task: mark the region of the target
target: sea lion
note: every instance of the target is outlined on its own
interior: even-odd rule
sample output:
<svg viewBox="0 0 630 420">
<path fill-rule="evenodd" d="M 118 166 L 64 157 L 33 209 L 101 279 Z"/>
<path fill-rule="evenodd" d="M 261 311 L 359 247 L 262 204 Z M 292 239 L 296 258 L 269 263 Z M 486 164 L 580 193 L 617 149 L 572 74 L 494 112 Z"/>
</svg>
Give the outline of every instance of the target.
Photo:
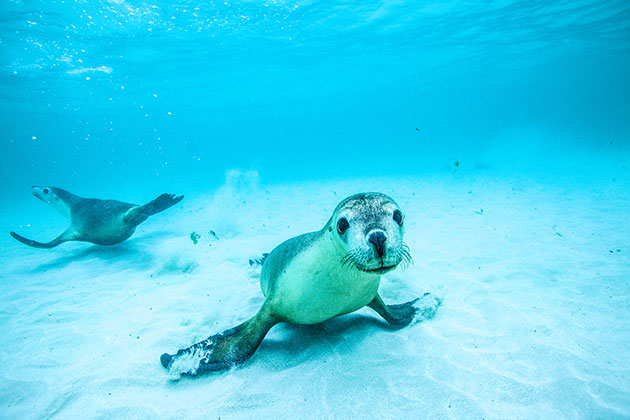
<svg viewBox="0 0 630 420">
<path fill-rule="evenodd" d="M 80 197 L 60 188 L 32 186 L 33 195 L 49 205 L 70 220 L 70 225 L 65 232 L 50 242 L 42 243 L 25 238 L 14 232 L 10 232 L 11 236 L 17 240 L 27 245 L 38 248 L 52 248 L 64 242 L 71 241 L 82 241 L 89 242 L 99 245 L 113 245 L 124 241 L 132 235 L 139 224 L 143 222 L 150 216 L 165 210 L 181 201 L 184 197 L 167 194 L 163 194 L 145 205 L 130 204 L 114 200 L 104 200 Z"/>
<path fill-rule="evenodd" d="M 360 193 L 347 198 L 336 207 L 331 218 L 321 230 L 292 238 L 276 247 L 262 262 L 261 288 L 266 300 L 255 316 L 238 326 L 211 337 L 173 355 L 166 353 L 161 356 L 161 364 L 175 374 L 191 375 L 227 369 L 246 360 L 254 353 L 269 330 L 277 323 L 316 324 L 340 315 L 351 313 L 365 306 L 372 308 L 390 324 L 399 327 L 409 325 L 419 311 L 425 319 L 435 315 L 439 301 L 428 293 L 419 299 L 396 305 L 385 305 L 378 292 L 381 275 L 393 270 L 400 264 L 410 264 L 411 260 L 407 245 L 403 242 L 404 226 L 404 215 L 393 199 L 381 193 Z"/>
</svg>

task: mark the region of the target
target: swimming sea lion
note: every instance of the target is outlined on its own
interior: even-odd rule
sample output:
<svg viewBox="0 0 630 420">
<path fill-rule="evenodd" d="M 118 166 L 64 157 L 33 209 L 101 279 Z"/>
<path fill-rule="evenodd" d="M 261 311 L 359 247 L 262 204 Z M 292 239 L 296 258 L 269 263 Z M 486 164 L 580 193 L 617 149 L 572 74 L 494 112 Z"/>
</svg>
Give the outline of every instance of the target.
<svg viewBox="0 0 630 420">
<path fill-rule="evenodd" d="M 50 242 L 42 243 L 25 238 L 14 232 L 9 233 L 17 240 L 27 245 L 38 248 L 52 248 L 64 242 L 71 241 L 83 241 L 101 245 L 113 245 L 124 241 L 132 235 L 139 224 L 143 222 L 150 216 L 167 209 L 182 200 L 184 196 L 176 196 L 169 194 L 163 194 L 152 201 L 142 206 L 113 200 L 105 200 L 85 198 L 80 197 L 60 188 L 32 186 L 32 193 L 38 198 L 51 206 L 70 220 L 70 225 L 66 231 Z"/>
<path fill-rule="evenodd" d="M 403 241 L 404 227 L 404 215 L 394 200 L 382 193 L 360 193 L 345 199 L 336 208 L 331 218 L 321 230 L 295 237 L 279 245 L 264 259 L 260 283 L 266 300 L 256 315 L 242 324 L 179 351 L 174 355 L 165 353 L 161 357 L 162 365 L 176 374 L 191 375 L 226 369 L 246 360 L 254 353 L 269 330 L 277 323 L 315 324 L 369 306 L 392 325 L 400 327 L 408 325 L 420 311 L 425 319 L 435 315 L 439 301 L 429 294 L 417 299 L 398 305 L 386 305 L 378 294 L 381 275 L 393 270 L 401 263 L 408 264 L 412 259 Z"/>
</svg>

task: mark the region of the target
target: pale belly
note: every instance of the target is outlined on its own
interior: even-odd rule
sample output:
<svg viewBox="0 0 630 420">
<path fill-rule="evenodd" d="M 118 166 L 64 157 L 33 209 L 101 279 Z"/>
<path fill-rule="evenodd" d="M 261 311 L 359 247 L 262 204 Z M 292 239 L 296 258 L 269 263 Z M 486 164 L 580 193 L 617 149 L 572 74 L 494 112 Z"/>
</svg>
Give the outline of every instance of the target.
<svg viewBox="0 0 630 420">
<path fill-rule="evenodd" d="M 312 255 L 317 249 L 297 257 L 293 263 L 275 280 L 275 287 L 267 298 L 267 302 L 274 313 L 289 322 L 301 324 L 310 324 L 319 323 L 339 315 L 346 314 L 357 310 L 365 306 L 376 296 L 380 281 L 380 276 L 367 274 L 347 267 L 342 267 L 336 258 L 332 260 L 327 260 L 325 255 Z"/>
<path fill-rule="evenodd" d="M 122 217 L 118 216 L 95 221 L 89 220 L 89 223 L 85 223 L 78 229 L 83 240 L 102 245 L 111 245 L 119 243 L 129 238 L 135 232 L 135 226 L 130 226 L 122 221 Z"/>
</svg>

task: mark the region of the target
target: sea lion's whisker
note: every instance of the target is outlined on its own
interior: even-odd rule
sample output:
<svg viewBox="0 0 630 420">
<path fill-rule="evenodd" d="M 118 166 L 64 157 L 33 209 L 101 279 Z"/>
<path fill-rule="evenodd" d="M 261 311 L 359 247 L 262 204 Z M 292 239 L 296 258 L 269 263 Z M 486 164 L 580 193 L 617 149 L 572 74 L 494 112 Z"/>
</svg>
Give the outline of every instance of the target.
<svg viewBox="0 0 630 420">
<path fill-rule="evenodd" d="M 401 250 L 403 259 L 406 260 L 409 265 L 412 265 L 413 263 L 413 259 L 409 251 L 409 249 L 407 246 L 405 249 L 406 244 L 403 244 L 403 249 Z"/>
<path fill-rule="evenodd" d="M 355 253 L 356 249 L 351 249 L 353 250 L 348 251 L 341 260 L 342 264 L 342 266 L 347 266 L 351 268 L 356 267 L 354 264 L 356 264 L 355 257 Z"/>
</svg>

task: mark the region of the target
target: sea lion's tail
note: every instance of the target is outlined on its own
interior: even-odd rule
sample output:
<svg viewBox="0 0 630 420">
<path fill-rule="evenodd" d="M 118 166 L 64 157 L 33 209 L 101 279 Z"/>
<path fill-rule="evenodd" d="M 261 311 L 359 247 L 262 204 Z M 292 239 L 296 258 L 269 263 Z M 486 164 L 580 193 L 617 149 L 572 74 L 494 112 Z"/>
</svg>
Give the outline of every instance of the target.
<svg viewBox="0 0 630 420">
<path fill-rule="evenodd" d="M 255 259 L 249 259 L 249 265 L 252 266 L 262 266 L 269 255 L 269 253 L 263 253 L 261 258 Z"/>
<path fill-rule="evenodd" d="M 145 221 L 149 217 L 155 214 L 163 211 L 173 206 L 181 201 L 185 196 L 177 196 L 172 194 L 164 193 L 155 199 L 144 205 L 132 208 L 127 213 L 124 218 L 125 222 L 132 224 L 137 225 Z"/>
<path fill-rule="evenodd" d="M 67 241 L 69 239 L 64 238 L 65 233 L 61 235 L 55 239 L 47 243 L 43 243 L 28 239 L 12 231 L 11 230 L 10 234 L 13 238 L 26 245 L 37 248 L 43 248 L 47 249 L 55 247 L 60 244 Z"/>
</svg>

